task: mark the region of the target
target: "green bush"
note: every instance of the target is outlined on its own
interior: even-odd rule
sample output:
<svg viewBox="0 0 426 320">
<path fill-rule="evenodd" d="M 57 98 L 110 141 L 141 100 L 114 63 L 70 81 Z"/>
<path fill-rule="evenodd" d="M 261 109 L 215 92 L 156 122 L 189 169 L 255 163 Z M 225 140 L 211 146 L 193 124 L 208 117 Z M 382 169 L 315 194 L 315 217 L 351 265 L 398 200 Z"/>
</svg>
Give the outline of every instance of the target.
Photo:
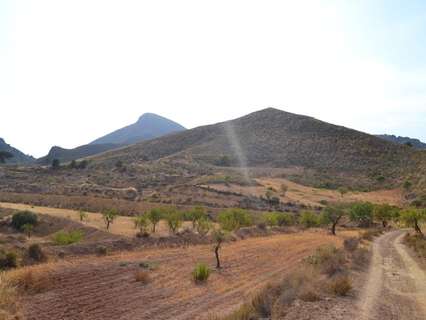
<svg viewBox="0 0 426 320">
<path fill-rule="evenodd" d="M 233 231 L 238 229 L 242 227 L 246 227 L 252 225 L 252 217 L 247 211 L 243 209 L 234 208 L 232 209 L 228 209 L 219 213 L 218 221 L 222 228 L 226 231 Z"/>
<path fill-rule="evenodd" d="M 199 282 L 206 282 L 210 275 L 210 269 L 206 264 L 202 263 L 198 263 L 195 268 L 192 274 L 194 281 Z"/>
<path fill-rule="evenodd" d="M 351 220 L 357 222 L 362 227 L 369 227 L 372 223 L 373 219 L 373 215 L 374 205 L 368 202 L 364 202 L 362 203 L 357 203 L 353 205 L 352 206 L 349 211 L 349 215 Z"/>
<path fill-rule="evenodd" d="M 303 211 L 299 219 L 299 223 L 303 226 L 307 228 L 309 228 L 316 227 L 320 225 L 320 216 L 312 212 L 306 211 L 304 213 Z"/>
<path fill-rule="evenodd" d="M 83 235 L 84 236 L 82 232 L 78 230 L 68 232 L 62 231 L 57 232 L 53 237 L 53 240 L 56 245 L 68 245 L 79 242 L 83 239 Z"/>
<path fill-rule="evenodd" d="M 29 211 L 20 211 L 22 212 L 15 213 L 12 217 L 12 226 L 17 230 L 21 231 L 23 226 L 26 225 L 31 225 L 35 226 L 37 224 L 38 220 L 38 219 L 37 215 Z"/>
<path fill-rule="evenodd" d="M 0 251 L 0 270 L 5 270 L 18 267 L 17 266 L 17 254 L 13 252 L 8 252 Z"/>
<path fill-rule="evenodd" d="M 176 233 L 178 231 L 182 224 L 182 213 L 178 210 L 175 208 L 169 208 L 165 213 L 164 217 L 167 223 L 169 228 L 172 233 Z"/>
</svg>

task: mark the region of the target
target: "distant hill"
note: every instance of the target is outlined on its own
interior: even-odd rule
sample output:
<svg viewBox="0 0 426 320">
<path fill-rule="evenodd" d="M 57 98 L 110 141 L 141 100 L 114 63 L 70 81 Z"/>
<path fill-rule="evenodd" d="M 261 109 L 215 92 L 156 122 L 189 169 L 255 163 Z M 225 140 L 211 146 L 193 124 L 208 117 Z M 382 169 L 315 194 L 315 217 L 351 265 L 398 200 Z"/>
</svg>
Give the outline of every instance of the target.
<svg viewBox="0 0 426 320">
<path fill-rule="evenodd" d="M 13 158 L 7 159 L 6 162 L 8 164 L 27 164 L 32 163 L 35 159 L 31 156 L 25 154 L 19 150 L 11 146 L 4 141 L 4 139 L 0 138 L 0 151 L 5 151 L 9 152 L 13 154 Z"/>
<path fill-rule="evenodd" d="M 319 181 L 320 177 L 339 177 L 343 175 L 352 176 L 354 183 L 362 184 L 361 180 L 353 177 L 362 177 L 369 181 L 382 181 L 383 176 L 388 180 L 396 181 L 408 170 L 414 169 L 416 164 L 415 155 L 416 150 L 406 146 L 394 144 L 374 136 L 347 128 L 330 124 L 307 116 L 299 115 L 269 108 L 234 120 L 201 127 L 143 142 L 124 148 L 106 153 L 96 159 L 99 163 L 112 164 L 118 160 L 135 162 L 149 160 L 180 158 L 189 158 L 198 162 L 211 165 L 223 165 L 274 168 L 287 168 L 298 167 L 304 169 L 304 174 L 312 176 L 312 181 Z"/>
<path fill-rule="evenodd" d="M 62 162 L 67 162 L 75 160 L 97 154 L 113 149 L 121 147 L 123 145 L 113 144 L 98 144 L 94 145 L 85 145 L 72 149 L 67 149 L 56 146 L 52 147 L 48 154 L 44 157 L 37 159 L 37 163 L 45 165 L 51 164 L 54 159 L 58 159 Z"/>
<path fill-rule="evenodd" d="M 391 135 L 383 134 L 385 135 L 377 135 L 377 137 L 384 139 L 388 141 L 400 144 L 408 145 L 418 149 L 421 149 L 426 150 L 426 143 L 421 142 L 419 139 L 412 138 L 408 137 L 406 137 Z"/>
<path fill-rule="evenodd" d="M 137 122 L 108 134 L 90 143 L 91 144 L 130 144 L 163 136 L 172 133 L 183 131 L 185 128 L 176 122 L 152 113 L 145 113 L 139 118 Z"/>
</svg>

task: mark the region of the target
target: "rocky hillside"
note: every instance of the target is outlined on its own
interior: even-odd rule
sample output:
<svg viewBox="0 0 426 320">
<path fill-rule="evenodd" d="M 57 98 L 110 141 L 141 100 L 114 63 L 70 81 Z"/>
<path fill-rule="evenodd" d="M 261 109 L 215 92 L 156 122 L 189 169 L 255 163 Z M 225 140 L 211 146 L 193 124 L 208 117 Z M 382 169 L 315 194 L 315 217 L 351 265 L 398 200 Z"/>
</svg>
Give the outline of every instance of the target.
<svg viewBox="0 0 426 320">
<path fill-rule="evenodd" d="M 56 146 L 52 147 L 48 154 L 44 157 L 37 159 L 37 163 L 44 165 L 51 164 L 54 159 L 58 159 L 62 162 L 67 162 L 75 160 L 97 154 L 104 152 L 108 150 L 115 149 L 120 147 L 123 145 L 113 144 L 97 144 L 93 145 L 85 145 L 72 149 L 67 149 Z"/>
<path fill-rule="evenodd" d="M 135 163 L 148 160 L 188 158 L 204 164 L 226 166 L 290 168 L 296 167 L 314 171 L 314 175 L 337 177 L 344 175 L 356 178 L 361 177 L 374 181 L 383 181 L 383 177 L 392 182 L 400 181 L 405 173 L 413 171 L 417 164 L 416 150 L 404 145 L 398 145 L 368 134 L 323 122 L 313 118 L 268 108 L 231 121 L 200 127 L 160 138 L 143 142 L 115 151 L 108 152 L 97 158 L 98 163 L 113 163 L 118 160 Z"/>
<path fill-rule="evenodd" d="M 145 113 L 140 117 L 136 123 L 125 127 L 115 131 L 95 140 L 90 144 L 130 144 L 163 136 L 169 134 L 185 130 L 185 128 L 176 122 L 152 113 Z"/>
<path fill-rule="evenodd" d="M 426 143 L 424 143 L 418 139 L 407 137 L 397 136 L 384 134 L 386 135 L 377 135 L 377 137 L 384 139 L 388 141 L 400 144 L 411 146 L 417 149 L 426 150 Z"/>
<path fill-rule="evenodd" d="M 25 154 L 19 150 L 13 147 L 5 142 L 4 139 L 0 138 L 0 151 L 5 151 L 10 153 L 14 156 L 11 158 L 6 160 L 7 165 L 8 164 L 28 164 L 34 161 L 35 159 L 31 156 Z"/>
</svg>

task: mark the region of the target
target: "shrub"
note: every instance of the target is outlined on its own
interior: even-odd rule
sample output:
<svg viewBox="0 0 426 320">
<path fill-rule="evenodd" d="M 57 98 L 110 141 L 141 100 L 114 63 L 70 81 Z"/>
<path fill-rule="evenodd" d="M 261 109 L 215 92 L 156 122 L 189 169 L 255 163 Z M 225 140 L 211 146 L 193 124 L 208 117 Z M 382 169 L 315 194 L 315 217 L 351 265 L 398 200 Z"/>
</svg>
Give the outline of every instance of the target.
<svg viewBox="0 0 426 320">
<path fill-rule="evenodd" d="M 352 288 L 352 283 L 348 276 L 340 276 L 332 280 L 332 281 L 330 285 L 332 291 L 335 295 L 340 296 L 346 296 Z"/>
<path fill-rule="evenodd" d="M 96 251 L 97 254 L 101 256 L 107 255 L 108 253 L 108 248 L 106 246 L 100 245 L 101 246 L 97 246 Z"/>
<path fill-rule="evenodd" d="M 85 212 L 81 210 L 79 212 L 79 218 L 81 222 L 85 222 L 83 221 L 87 220 L 88 216 L 89 215 Z"/>
<path fill-rule="evenodd" d="M 349 215 L 351 220 L 357 222 L 362 227 L 369 227 L 371 224 L 373 220 L 373 215 L 374 205 L 368 202 L 364 202 L 362 203 L 357 203 L 353 205 L 352 206 L 349 211 Z"/>
<path fill-rule="evenodd" d="M 317 214 L 307 211 L 304 212 L 303 211 L 299 219 L 299 223 L 306 228 L 316 227 L 320 225 L 319 217 Z"/>
<path fill-rule="evenodd" d="M 359 244 L 359 239 L 355 237 L 350 237 L 352 238 L 345 239 L 343 245 L 344 243 L 344 249 L 349 252 L 353 252 L 358 248 Z"/>
<path fill-rule="evenodd" d="M 193 278 L 195 282 L 206 282 L 210 275 L 210 269 L 206 264 L 202 263 L 198 263 L 192 273 Z"/>
<path fill-rule="evenodd" d="M 307 258 L 307 262 L 311 264 L 319 269 L 321 273 L 326 274 L 329 276 L 332 276 L 337 273 L 343 271 L 344 265 L 346 261 L 343 252 L 332 245 L 327 245 L 318 248 L 313 255 Z"/>
<path fill-rule="evenodd" d="M 53 237 L 53 240 L 56 245 L 68 245 L 79 242 L 83 239 L 84 234 L 81 231 L 77 230 L 76 230 L 68 232 L 62 231 L 57 232 Z"/>
<path fill-rule="evenodd" d="M 408 209 L 402 211 L 400 217 L 401 219 L 407 227 L 412 227 L 419 235 L 423 235 L 422 231 L 420 227 L 421 223 L 425 221 L 426 221 L 426 210 L 424 209 Z"/>
<path fill-rule="evenodd" d="M 176 233 L 182 224 L 182 213 L 176 209 L 175 208 L 172 208 L 168 209 L 165 215 L 165 218 L 167 222 L 169 228 L 172 233 Z"/>
<path fill-rule="evenodd" d="M 247 211 L 243 209 L 234 208 L 232 209 L 228 209 L 219 213 L 218 220 L 222 228 L 227 231 L 233 231 L 238 229 L 244 227 L 252 225 L 252 218 Z"/>
<path fill-rule="evenodd" d="M 141 235 L 143 235 L 148 236 L 149 234 L 148 229 L 149 231 L 150 223 L 150 222 L 147 215 L 143 214 L 144 215 L 140 215 L 134 218 L 134 222 L 135 228 L 139 229 Z"/>
<path fill-rule="evenodd" d="M 37 224 L 38 220 L 38 219 L 37 215 L 29 211 L 20 211 L 22 212 L 15 213 L 12 217 L 12 225 L 16 230 L 21 231 L 23 226 L 27 224 L 35 226 Z"/>
<path fill-rule="evenodd" d="M 363 268 L 367 266 L 369 262 L 370 258 L 370 252 L 365 248 L 357 248 L 352 254 L 351 260 L 352 262 L 353 267 L 358 268 Z"/>
<path fill-rule="evenodd" d="M 48 273 L 37 270 L 26 269 L 18 272 L 12 276 L 11 282 L 21 291 L 28 293 L 34 294 L 43 292 L 47 290 L 51 281 L 48 276 Z"/>
<path fill-rule="evenodd" d="M 47 258 L 40 245 L 38 244 L 32 244 L 28 249 L 28 257 L 35 261 L 39 262 L 43 262 L 47 260 Z"/>
<path fill-rule="evenodd" d="M 199 221 L 202 219 L 206 219 L 207 217 L 205 210 L 203 207 L 198 206 L 189 211 L 184 214 L 184 219 L 192 221 L 193 230 L 194 229 L 195 229 L 198 222 Z"/>
<path fill-rule="evenodd" d="M 211 221 L 207 218 L 203 218 L 198 221 L 196 225 L 197 232 L 202 236 L 205 237 L 212 228 L 212 225 Z"/>
<path fill-rule="evenodd" d="M 109 230 L 110 224 L 112 224 L 114 221 L 118 216 L 119 215 L 118 210 L 114 209 L 108 209 L 110 210 L 106 210 L 102 213 L 103 219 L 106 225 L 106 229 Z"/>
<path fill-rule="evenodd" d="M 17 266 L 17 254 L 13 252 L 8 252 L 0 251 L 0 270 L 6 270 L 14 268 L 18 267 Z"/>
<path fill-rule="evenodd" d="M 278 226 L 289 226 L 293 224 L 294 222 L 293 216 L 291 214 L 279 212 L 278 214 L 277 212 L 277 222 Z"/>
<path fill-rule="evenodd" d="M 135 281 L 137 282 L 141 282 L 143 284 L 147 284 L 151 281 L 149 273 L 148 271 L 140 270 L 139 270 L 135 272 Z"/>
<path fill-rule="evenodd" d="M 164 215 L 163 212 L 164 210 L 160 208 L 152 208 L 148 214 L 148 218 L 150 221 L 152 225 L 152 231 L 154 234 L 156 230 L 156 226 Z"/>
</svg>

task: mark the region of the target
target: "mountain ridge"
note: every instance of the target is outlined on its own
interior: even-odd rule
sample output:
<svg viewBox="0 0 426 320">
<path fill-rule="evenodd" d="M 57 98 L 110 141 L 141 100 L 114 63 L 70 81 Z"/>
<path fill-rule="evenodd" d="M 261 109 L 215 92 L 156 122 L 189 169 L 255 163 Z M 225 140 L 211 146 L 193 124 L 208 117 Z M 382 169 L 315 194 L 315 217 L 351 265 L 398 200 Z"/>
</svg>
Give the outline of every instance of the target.
<svg viewBox="0 0 426 320">
<path fill-rule="evenodd" d="M 31 163 L 36 160 L 35 159 L 35 158 L 31 156 L 26 154 L 19 150 L 6 143 L 4 139 L 0 137 L 0 151 L 4 151 L 9 152 L 14 156 L 10 159 L 6 159 L 6 163 L 9 164 L 27 164 Z"/>
</svg>

